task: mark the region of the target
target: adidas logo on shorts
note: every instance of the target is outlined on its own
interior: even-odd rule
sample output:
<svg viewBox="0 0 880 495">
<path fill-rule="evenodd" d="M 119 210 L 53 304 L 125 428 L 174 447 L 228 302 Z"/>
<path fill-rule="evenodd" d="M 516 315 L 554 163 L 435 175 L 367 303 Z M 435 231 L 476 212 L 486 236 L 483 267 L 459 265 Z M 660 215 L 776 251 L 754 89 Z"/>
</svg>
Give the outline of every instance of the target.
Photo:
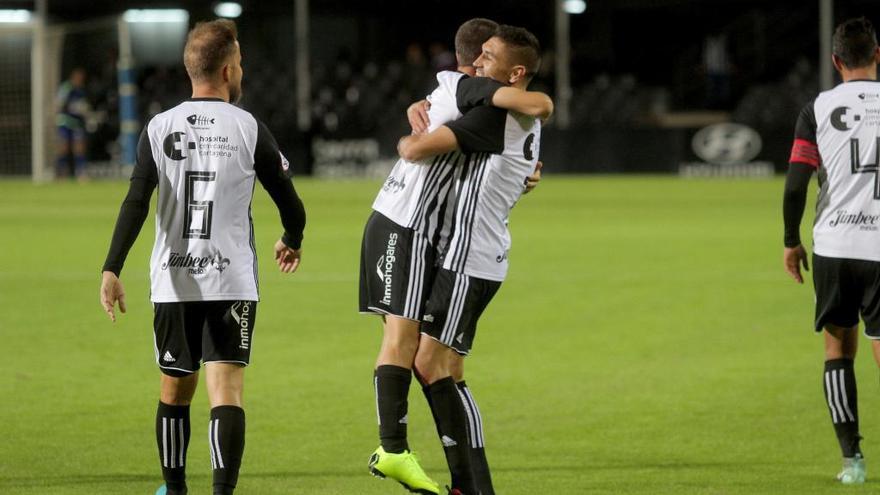
<svg viewBox="0 0 880 495">
<path fill-rule="evenodd" d="M 166 351 L 163 357 L 163 361 L 168 362 L 174 362 L 175 360 L 168 350 Z"/>
<path fill-rule="evenodd" d="M 453 439 L 448 436 L 444 435 L 443 435 L 441 439 L 442 443 L 444 447 L 452 447 L 457 445 L 457 442 Z"/>
</svg>

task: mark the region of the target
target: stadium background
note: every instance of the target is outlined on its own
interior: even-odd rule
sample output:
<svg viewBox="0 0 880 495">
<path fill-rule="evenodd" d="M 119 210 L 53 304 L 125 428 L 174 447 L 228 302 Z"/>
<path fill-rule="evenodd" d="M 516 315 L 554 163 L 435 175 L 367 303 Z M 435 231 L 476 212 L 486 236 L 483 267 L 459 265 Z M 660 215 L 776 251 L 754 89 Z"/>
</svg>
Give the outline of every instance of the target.
<svg viewBox="0 0 880 495">
<path fill-rule="evenodd" d="M 828 493 L 838 457 L 821 392 L 821 345 L 810 333 L 812 288 L 791 285 L 781 268 L 781 181 L 797 111 L 822 87 L 823 21 L 865 15 L 880 24 L 880 5 L 872 1 L 631 0 L 589 1 L 581 14 L 564 14 L 570 41 L 569 76 L 558 61 L 561 2 L 321 1 L 243 1 L 239 24 L 245 74 L 243 105 L 268 123 L 299 176 L 295 181 L 310 213 L 302 271 L 289 279 L 274 272 L 268 254 L 261 259 L 263 298 L 247 392 L 249 436 L 241 484 L 243 493 L 395 493 L 400 488 L 368 477 L 364 462 L 376 443 L 370 372 L 378 342 L 378 323 L 355 314 L 357 253 L 362 225 L 400 136 L 408 132 L 403 110 L 430 90 L 433 71 L 451 66 L 452 33 L 460 22 L 476 15 L 530 28 L 546 48 L 545 65 L 533 85 L 560 101 L 560 76 L 570 81 L 569 118 L 548 123 L 541 149 L 546 179 L 513 212 L 512 274 L 482 323 L 468 378 L 486 418 L 487 449 L 500 493 Z M 0 22 L 0 337 L 7 352 L 0 365 L 0 493 L 151 493 L 159 479 L 151 430 L 157 375 L 152 362 L 147 257 L 152 242 L 150 218 L 125 267 L 130 312 L 112 327 L 97 305 L 98 273 L 126 185 L 125 142 L 147 119 L 190 94 L 179 56 L 187 26 L 214 16 L 215 1 L 0 1 L 0 9 L 48 10 L 24 23 Z M 78 65 L 90 74 L 89 183 L 54 182 L 53 100 L 59 82 Z M 444 481 L 444 463 L 418 389 L 412 389 L 412 440 L 431 474 Z M 869 472 L 879 433 L 876 368 L 865 355 L 859 363 Z M 270 202 L 257 190 L 254 203 L 258 245 L 266 254 L 279 228 Z M 211 474 L 197 419 L 189 458 L 192 493 L 201 493 Z M 715 128 L 715 150 L 694 146 L 695 135 Z M 131 9 L 182 9 L 179 14 L 124 14 Z M 203 391 L 198 392 L 193 417 L 208 411 Z M 306 24 L 307 65 L 297 35 Z"/>
</svg>

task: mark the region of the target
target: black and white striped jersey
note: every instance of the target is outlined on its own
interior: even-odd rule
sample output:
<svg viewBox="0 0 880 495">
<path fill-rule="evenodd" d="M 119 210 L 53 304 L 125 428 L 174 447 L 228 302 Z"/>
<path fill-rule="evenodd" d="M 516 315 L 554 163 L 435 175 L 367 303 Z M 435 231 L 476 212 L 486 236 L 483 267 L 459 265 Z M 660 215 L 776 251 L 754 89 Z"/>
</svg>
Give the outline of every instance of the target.
<svg viewBox="0 0 880 495">
<path fill-rule="evenodd" d="M 880 167 L 880 83 L 873 81 L 849 81 L 822 93 L 802 110 L 797 124 L 795 141 L 790 162 L 810 165 L 818 170 L 820 182 L 813 233 L 815 253 L 822 256 L 880 261 Z"/>
<path fill-rule="evenodd" d="M 440 241 L 443 268 L 479 278 L 503 282 L 508 270 L 508 252 L 512 243 L 508 228 L 509 213 L 525 189 L 525 179 L 534 172 L 538 160 L 541 131 L 540 120 L 527 116 L 492 107 L 477 107 L 456 121 L 446 124 L 456 136 L 460 148 L 467 158 L 456 171 L 451 220 Z"/>
<path fill-rule="evenodd" d="M 256 178 L 261 182 L 277 205 L 285 228 L 284 243 L 293 248 L 300 248 L 305 220 L 304 209 L 292 185 L 288 172 L 289 166 L 268 129 L 248 112 L 218 98 L 190 99 L 152 118 L 144 130 L 139 141 L 137 163 L 132 174 L 131 187 L 122 207 L 104 269 L 118 274 L 147 214 L 153 189 L 158 187 L 155 242 L 151 258 L 151 300 L 158 303 L 169 302 L 235 300 L 258 300 L 257 263 L 250 207 Z"/>
<path fill-rule="evenodd" d="M 419 231 L 432 243 L 438 238 L 445 214 L 446 205 L 456 168 L 462 166 L 464 158 L 457 150 L 446 154 L 418 162 L 411 162 L 401 159 L 397 161 L 371 207 L 399 225 Z M 472 108 L 490 104 L 495 91 L 503 85 L 488 78 L 471 78 L 460 72 L 444 71 L 437 74 L 438 86 L 427 98 L 431 105 L 429 112 L 430 123 L 429 132 L 447 123 L 457 119 Z"/>
</svg>

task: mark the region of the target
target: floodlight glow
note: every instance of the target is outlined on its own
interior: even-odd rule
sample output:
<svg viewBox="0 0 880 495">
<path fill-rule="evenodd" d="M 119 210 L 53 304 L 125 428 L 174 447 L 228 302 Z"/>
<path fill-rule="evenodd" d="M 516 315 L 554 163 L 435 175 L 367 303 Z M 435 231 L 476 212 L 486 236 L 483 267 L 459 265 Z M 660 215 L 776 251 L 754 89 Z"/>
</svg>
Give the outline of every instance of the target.
<svg viewBox="0 0 880 495">
<path fill-rule="evenodd" d="M 581 14 L 586 10 L 587 6 L 585 0 L 564 0 L 563 4 L 563 8 L 566 13 L 571 14 Z"/>
<path fill-rule="evenodd" d="M 231 18 L 236 18 L 240 16 L 242 12 L 242 7 L 240 3 L 234 2 L 221 2 L 216 4 L 214 8 L 214 12 L 218 17 Z"/>
<path fill-rule="evenodd" d="M 189 16 L 188 11 L 181 9 L 129 9 L 123 14 L 123 18 L 126 22 L 135 23 L 184 23 L 188 22 Z"/>
<path fill-rule="evenodd" d="M 0 23 L 26 23 L 31 21 L 32 15 L 30 11 L 22 9 L 0 9 Z"/>
</svg>

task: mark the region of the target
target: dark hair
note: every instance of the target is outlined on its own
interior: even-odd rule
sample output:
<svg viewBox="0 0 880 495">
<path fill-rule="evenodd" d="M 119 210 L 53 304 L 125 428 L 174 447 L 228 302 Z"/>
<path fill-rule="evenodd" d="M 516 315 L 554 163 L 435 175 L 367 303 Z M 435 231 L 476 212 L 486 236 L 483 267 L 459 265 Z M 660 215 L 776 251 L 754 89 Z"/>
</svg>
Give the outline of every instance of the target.
<svg viewBox="0 0 880 495">
<path fill-rule="evenodd" d="M 207 22 L 200 22 L 189 32 L 184 50 L 184 64 L 189 77 L 194 81 L 202 81 L 213 78 L 235 51 L 235 43 L 237 39 L 237 28 L 233 21 L 226 19 L 218 19 Z"/>
<path fill-rule="evenodd" d="M 530 79 L 536 74 L 540 67 L 541 61 L 541 50 L 539 40 L 530 32 L 524 28 L 507 25 L 500 25 L 493 36 L 498 38 L 510 49 L 511 61 L 516 65 L 523 65 L 526 69 L 527 73 L 526 78 Z"/>
<path fill-rule="evenodd" d="M 478 58 L 482 51 L 482 44 L 486 42 L 494 34 L 498 27 L 497 22 L 483 18 L 473 18 L 463 23 L 458 29 L 455 36 L 455 50 L 457 62 L 459 66 L 470 66 Z"/>
<path fill-rule="evenodd" d="M 878 45 L 876 32 L 871 22 L 864 17 L 860 17 L 847 20 L 836 27 L 834 34 L 832 50 L 834 55 L 848 68 L 857 68 L 872 65 L 874 61 L 874 55 Z"/>
</svg>

